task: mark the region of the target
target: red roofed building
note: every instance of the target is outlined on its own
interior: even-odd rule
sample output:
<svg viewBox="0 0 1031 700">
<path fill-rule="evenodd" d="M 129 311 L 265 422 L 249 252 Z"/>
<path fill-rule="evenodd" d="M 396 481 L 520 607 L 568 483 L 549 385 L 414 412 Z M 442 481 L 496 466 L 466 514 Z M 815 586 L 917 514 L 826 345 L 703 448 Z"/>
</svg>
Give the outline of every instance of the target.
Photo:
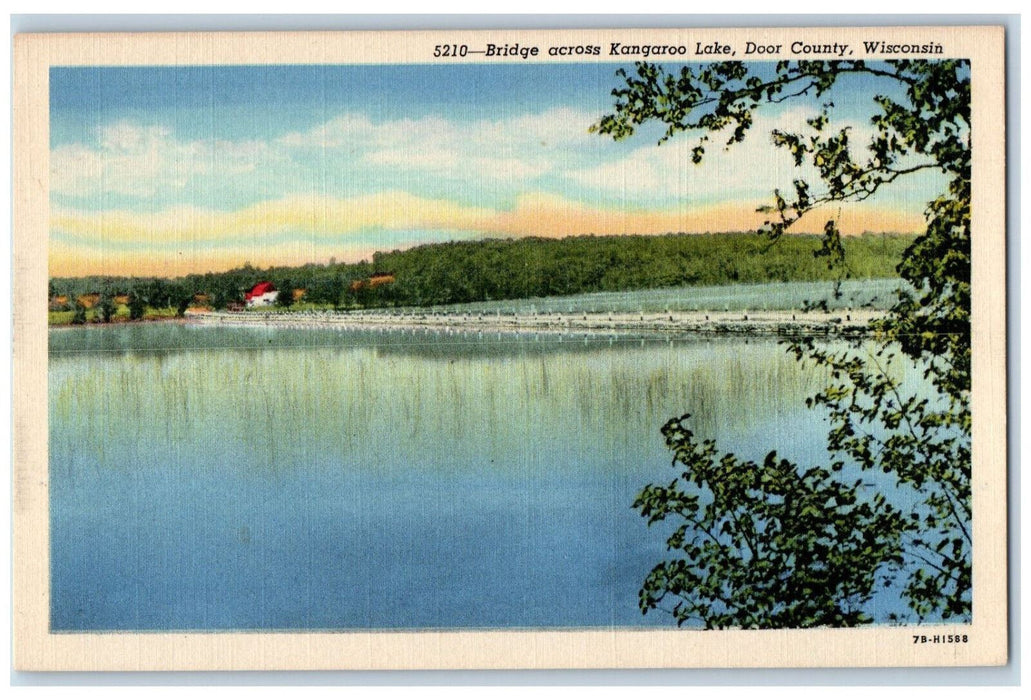
<svg viewBox="0 0 1031 700">
<path fill-rule="evenodd" d="M 245 294 L 245 300 L 248 307 L 268 306 L 276 302 L 279 293 L 271 282 L 260 282 L 253 287 L 251 291 Z"/>
</svg>

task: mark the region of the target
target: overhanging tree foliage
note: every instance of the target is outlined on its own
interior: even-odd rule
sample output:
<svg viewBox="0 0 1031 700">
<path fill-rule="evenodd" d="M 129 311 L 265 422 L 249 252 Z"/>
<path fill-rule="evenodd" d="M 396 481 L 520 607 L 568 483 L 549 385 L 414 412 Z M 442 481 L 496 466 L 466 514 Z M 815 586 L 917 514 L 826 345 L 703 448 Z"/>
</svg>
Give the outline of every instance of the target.
<svg viewBox="0 0 1031 700">
<path fill-rule="evenodd" d="M 827 468 L 815 467 L 804 470 L 770 452 L 761 465 L 729 454 L 718 456 L 714 440 L 698 440 L 687 425 L 689 416 L 669 420 L 662 431 L 679 464 L 686 468 L 680 479 L 667 486 L 648 485 L 634 503 L 652 523 L 672 516 L 682 521 L 668 540 L 669 547 L 683 553 L 685 557 L 662 563 L 650 572 L 640 593 L 642 610 L 660 607 L 668 597 L 676 599 L 670 610 L 679 624 L 698 622 L 708 627 L 795 628 L 818 626 L 853 626 L 873 620 L 864 609 L 874 590 L 877 575 L 885 563 L 901 564 L 899 540 L 906 524 L 901 513 L 879 494 L 864 499 L 860 480 L 850 484 L 834 480 Z"/>
<path fill-rule="evenodd" d="M 650 522 L 672 519 L 681 524 L 666 543 L 676 557 L 653 568 L 641 591 L 642 612 L 669 605 L 678 623 L 696 620 L 709 627 L 846 626 L 872 620 L 862 609 L 877 587 L 900 581 L 912 618 L 971 619 L 970 214 L 970 81 L 967 61 L 904 61 L 871 64 L 861 61 L 778 62 L 773 68 L 726 61 L 671 72 L 656 64 L 640 63 L 633 74 L 619 70 L 623 83 L 613 91 L 615 109 L 591 128 L 618 139 L 630 137 L 641 124 L 659 121 L 665 128 L 659 144 L 684 131 L 698 134 L 692 160 L 701 163 L 712 138 L 723 137 L 727 148 L 744 140 L 761 106 L 804 97 L 824 98 L 844 76 L 862 75 L 885 84 L 884 94 L 875 95 L 874 135 L 868 144 L 855 144 L 849 128 L 831 129 L 834 105 L 827 99 L 804 133 L 772 132 L 773 143 L 790 151 L 796 166 L 812 165 L 819 181 L 795 180 L 791 192 L 775 190 L 761 233 L 776 242 L 801 218 L 833 203 L 862 201 L 914 172 L 933 170 L 944 175 L 948 186 L 926 207 L 926 229 L 906 251 L 898 271 L 912 287 L 875 327 L 875 344 L 856 342 L 846 350 L 833 350 L 806 339 L 790 344 L 797 358 L 828 370 L 830 384 L 807 402 L 829 415 L 829 468 L 804 469 L 770 454 L 761 465 L 718 453 L 713 443 L 695 438 L 685 417 L 672 420 L 662 429 L 681 474 L 667 486 L 647 485 L 634 504 Z M 847 463 L 885 474 L 915 497 L 903 510 L 839 477 Z M 836 220 L 830 216 L 817 254 L 841 270 L 848 265 Z M 903 360 L 913 363 L 923 371 L 924 386 L 905 386 L 891 369 Z"/>
</svg>

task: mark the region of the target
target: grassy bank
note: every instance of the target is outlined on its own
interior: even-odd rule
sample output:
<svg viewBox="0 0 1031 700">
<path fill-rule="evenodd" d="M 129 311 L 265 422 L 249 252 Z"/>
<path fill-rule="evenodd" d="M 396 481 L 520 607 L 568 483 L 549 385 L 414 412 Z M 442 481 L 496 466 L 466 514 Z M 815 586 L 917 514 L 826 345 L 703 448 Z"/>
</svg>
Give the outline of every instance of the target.
<svg viewBox="0 0 1031 700">
<path fill-rule="evenodd" d="M 143 315 L 140 320 L 147 321 L 166 320 L 178 318 L 177 309 L 170 307 L 158 308 L 146 307 Z M 76 311 L 72 310 L 49 310 L 48 315 L 48 325 L 53 326 L 76 325 L 75 321 Z M 118 305 L 115 309 L 109 322 L 114 323 L 122 323 L 131 322 L 129 310 L 126 305 Z M 103 322 L 100 311 L 96 308 L 85 309 L 82 323 L 90 324 Z"/>
</svg>

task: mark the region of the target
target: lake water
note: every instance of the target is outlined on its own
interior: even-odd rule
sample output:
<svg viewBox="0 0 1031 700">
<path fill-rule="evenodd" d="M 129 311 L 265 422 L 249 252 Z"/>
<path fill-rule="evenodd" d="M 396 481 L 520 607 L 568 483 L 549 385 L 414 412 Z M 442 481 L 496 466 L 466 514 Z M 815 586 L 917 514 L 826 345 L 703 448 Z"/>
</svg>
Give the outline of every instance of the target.
<svg viewBox="0 0 1031 700">
<path fill-rule="evenodd" d="M 659 430 L 667 419 L 691 411 L 698 434 L 717 439 L 721 449 L 760 460 L 771 447 L 805 464 L 824 462 L 825 425 L 802 402 L 821 383 L 772 340 L 621 338 L 210 328 L 171 323 L 50 331 L 51 623 L 54 630 L 375 629 L 672 626 L 662 612 L 642 616 L 636 603 L 640 585 L 650 568 L 665 556 L 664 538 L 630 507 L 646 482 L 667 482 L 675 476 Z"/>
</svg>

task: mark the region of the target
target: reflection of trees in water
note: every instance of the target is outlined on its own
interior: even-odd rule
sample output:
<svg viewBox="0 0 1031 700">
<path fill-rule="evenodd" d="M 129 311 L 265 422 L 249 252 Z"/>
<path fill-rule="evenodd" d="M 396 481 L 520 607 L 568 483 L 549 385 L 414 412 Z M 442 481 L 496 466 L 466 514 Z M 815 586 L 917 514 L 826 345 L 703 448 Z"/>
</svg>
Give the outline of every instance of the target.
<svg viewBox="0 0 1031 700">
<path fill-rule="evenodd" d="M 124 459 L 156 467 L 194 442 L 209 445 L 212 468 L 223 458 L 273 470 L 330 457 L 348 468 L 387 471 L 460 462 L 455 450 L 505 462 L 513 454 L 536 449 L 538 459 L 547 460 L 546 449 L 587 455 L 598 441 L 612 454 L 637 455 L 660 449 L 653 425 L 686 400 L 699 407 L 699 429 L 712 432 L 742 428 L 757 414 L 776 420 L 814 386 L 774 341 L 710 340 L 612 342 L 603 338 L 571 343 L 555 338 L 453 343 L 441 336 L 408 347 L 405 334 L 372 334 L 375 344 L 302 347 L 285 344 L 285 334 L 242 333 L 212 335 L 213 341 L 231 337 L 242 349 L 167 350 L 55 355 L 51 358 L 51 411 L 58 455 L 77 450 L 123 454 Z M 253 340 L 269 337 L 284 345 L 255 349 Z M 128 449 L 131 439 L 144 448 Z M 534 444 L 548 435 L 549 445 Z M 60 442 L 63 434 L 77 444 Z"/>
</svg>

